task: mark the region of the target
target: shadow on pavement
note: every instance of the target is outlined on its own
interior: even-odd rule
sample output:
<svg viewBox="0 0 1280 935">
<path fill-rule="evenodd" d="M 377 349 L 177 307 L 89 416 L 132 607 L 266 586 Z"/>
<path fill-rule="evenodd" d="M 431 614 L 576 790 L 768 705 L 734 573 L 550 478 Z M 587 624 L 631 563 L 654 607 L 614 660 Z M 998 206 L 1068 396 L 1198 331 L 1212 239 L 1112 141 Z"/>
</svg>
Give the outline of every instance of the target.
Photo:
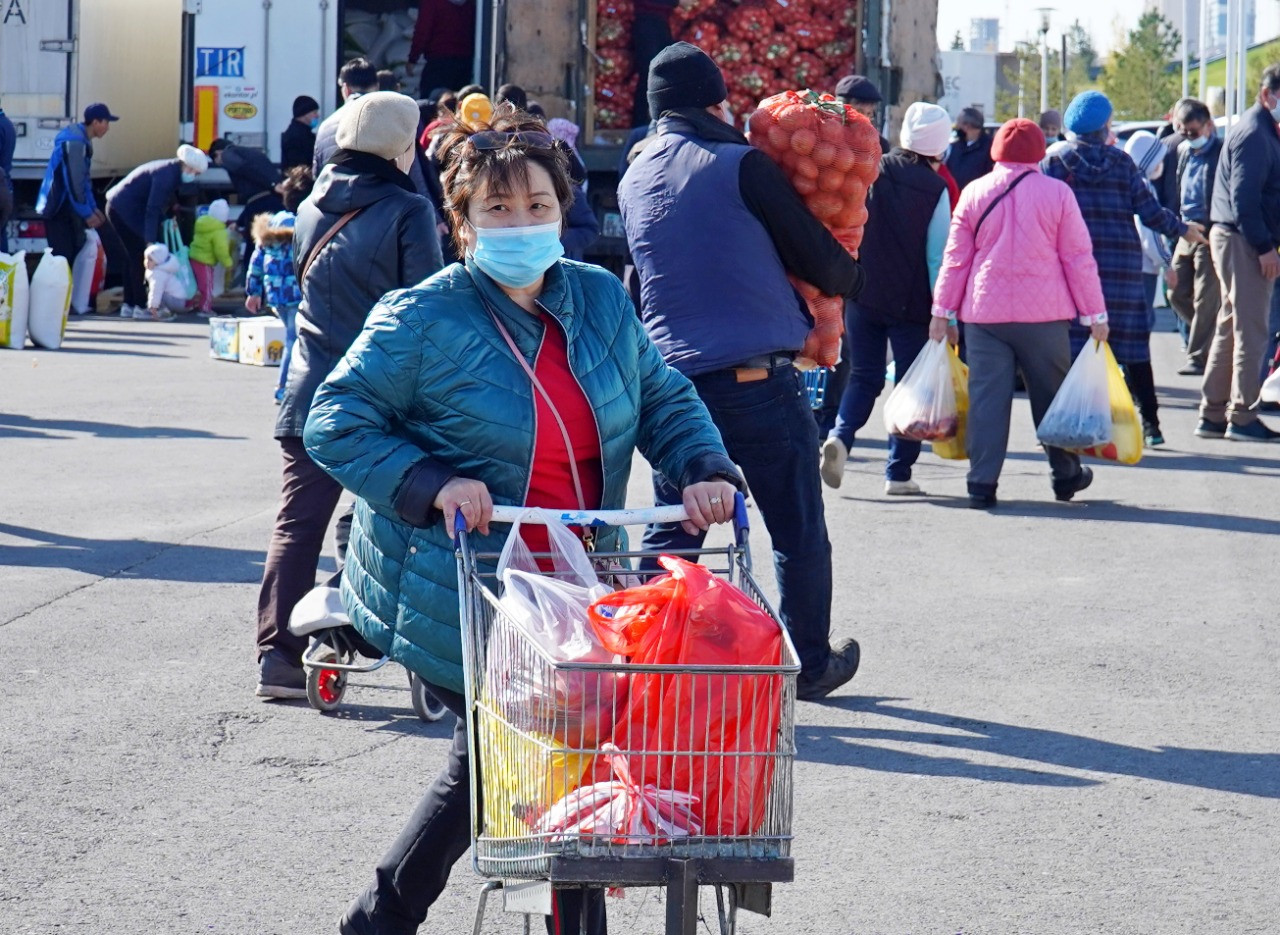
<svg viewBox="0 0 1280 935">
<path fill-rule="evenodd" d="M 1137 468 L 1153 470 L 1181 470 L 1244 474 L 1251 470 L 1273 470 L 1280 473 L 1280 447 L 1275 458 L 1250 457 L 1242 455 L 1216 454 L 1180 450 L 1172 447 L 1164 447 L 1146 451 Z M 1048 462 L 1043 452 L 1017 451 L 1006 454 L 1006 460 L 1038 462 L 1045 466 L 1045 480 L 1048 485 Z M 1107 463 L 1085 458 L 1084 463 L 1094 467 Z M 1234 441 L 1225 444 L 1238 445 Z"/>
<path fill-rule="evenodd" d="M 29 545 L 0 545 L 0 567 L 61 568 L 107 577 L 210 583 L 243 583 L 261 580 L 264 551 L 133 539 L 90 539 L 0 523 L 0 536 L 7 536 L 30 541 Z"/>
<path fill-rule="evenodd" d="M 53 432 L 86 433 L 105 438 L 153 438 L 157 439 L 200 438 L 226 440 L 243 440 L 245 436 L 228 436 L 197 429 L 160 426 L 134 426 L 112 423 L 77 420 L 47 419 L 35 419 L 18 414 L 0 413 L 0 438 L 14 437 L 66 438 Z"/>
<path fill-rule="evenodd" d="M 873 726 L 860 727 L 796 726 L 800 759 L 883 771 L 1036 785 L 1081 786 L 1098 784 L 1099 780 L 1021 769 L 976 764 L 962 758 L 911 753 L 870 745 L 877 742 L 923 744 L 998 755 L 1056 767 L 1134 777 L 1265 798 L 1280 798 L 1280 753 L 1247 753 L 1162 746 L 1154 749 L 1129 746 L 1051 730 L 990 722 L 910 708 L 890 703 L 901 699 L 878 697 L 840 697 L 823 701 L 827 706 L 946 730 L 946 732 Z"/>
<path fill-rule="evenodd" d="M 1069 503 L 1025 501 L 1002 501 L 991 513 L 995 516 L 1006 516 L 1178 526 L 1265 535 L 1280 535 L 1280 520 L 1221 514 L 1147 508 L 1101 499 L 1083 499 Z M 953 502 L 945 505 L 953 507 L 961 504 Z"/>
<path fill-rule="evenodd" d="M 58 349 L 49 351 L 47 353 L 66 354 L 130 356 L 138 357 L 182 359 L 186 356 L 182 354 L 176 354 L 160 353 L 152 351 L 140 350 L 68 345 L 64 345 Z"/>
</svg>

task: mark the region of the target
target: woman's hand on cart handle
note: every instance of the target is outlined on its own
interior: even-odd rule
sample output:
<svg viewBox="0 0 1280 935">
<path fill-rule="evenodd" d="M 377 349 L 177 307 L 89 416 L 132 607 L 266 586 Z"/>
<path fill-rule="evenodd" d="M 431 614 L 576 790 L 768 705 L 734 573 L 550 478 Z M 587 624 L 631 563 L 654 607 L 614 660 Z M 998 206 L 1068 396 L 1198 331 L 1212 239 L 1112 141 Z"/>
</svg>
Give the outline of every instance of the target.
<svg viewBox="0 0 1280 935">
<path fill-rule="evenodd" d="M 478 481 L 455 476 L 445 483 L 438 493 L 433 505 L 443 513 L 446 526 L 451 539 L 455 536 L 455 516 L 460 515 L 465 522 L 465 528 L 468 532 L 478 529 L 483 535 L 488 535 L 493 512 L 493 502 L 485 483 Z"/>
<path fill-rule="evenodd" d="M 689 485 L 682 491 L 682 499 L 689 518 L 681 524 L 687 533 L 694 535 L 701 531 L 705 531 L 713 524 L 719 524 L 731 521 L 734 516 L 734 506 L 737 489 L 727 481 L 719 480 L 712 480 Z"/>
</svg>

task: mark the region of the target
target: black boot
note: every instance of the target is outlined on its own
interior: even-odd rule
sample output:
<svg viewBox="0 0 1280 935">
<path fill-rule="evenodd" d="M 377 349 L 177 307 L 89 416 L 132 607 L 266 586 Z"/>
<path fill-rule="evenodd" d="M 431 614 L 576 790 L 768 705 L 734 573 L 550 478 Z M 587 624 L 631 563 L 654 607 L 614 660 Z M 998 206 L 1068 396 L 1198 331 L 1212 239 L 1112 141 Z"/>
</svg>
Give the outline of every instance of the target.
<svg viewBox="0 0 1280 935">
<path fill-rule="evenodd" d="M 1148 447 L 1165 444 L 1159 424 L 1158 401 L 1151 362 L 1125 364 L 1124 371 L 1126 382 L 1138 408 L 1143 424 L 1144 441 Z"/>
</svg>

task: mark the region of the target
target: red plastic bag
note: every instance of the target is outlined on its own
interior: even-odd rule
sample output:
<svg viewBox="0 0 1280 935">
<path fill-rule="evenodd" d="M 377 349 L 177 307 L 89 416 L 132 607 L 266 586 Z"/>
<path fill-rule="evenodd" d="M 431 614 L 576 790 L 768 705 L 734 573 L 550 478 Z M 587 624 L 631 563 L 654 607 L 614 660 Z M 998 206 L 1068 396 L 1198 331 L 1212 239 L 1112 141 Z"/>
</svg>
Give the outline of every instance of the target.
<svg viewBox="0 0 1280 935">
<path fill-rule="evenodd" d="M 783 686 L 781 675 L 654 673 L 633 673 L 627 706 L 614 725 L 611 742 L 624 751 L 636 783 L 697 796 L 694 812 L 708 835 L 748 835 L 762 825 L 773 770 Z M 606 649 L 627 656 L 634 665 L 709 666 L 780 666 L 783 639 L 779 624 L 736 587 L 703 567 L 669 555 L 658 560 L 670 573 L 641 586 L 610 594 L 591 604 L 590 620 Z M 596 779 L 608 780 L 607 764 L 596 762 Z M 670 751 L 661 755 L 645 751 Z"/>
</svg>

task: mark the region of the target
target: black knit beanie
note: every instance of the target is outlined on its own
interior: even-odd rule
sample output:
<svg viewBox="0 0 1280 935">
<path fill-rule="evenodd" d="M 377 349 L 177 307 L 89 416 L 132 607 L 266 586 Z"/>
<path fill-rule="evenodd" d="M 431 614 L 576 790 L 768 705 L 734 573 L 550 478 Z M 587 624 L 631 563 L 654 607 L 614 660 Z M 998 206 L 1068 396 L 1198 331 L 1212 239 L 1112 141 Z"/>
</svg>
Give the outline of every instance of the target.
<svg viewBox="0 0 1280 935">
<path fill-rule="evenodd" d="M 295 119 L 309 113 L 319 110 L 320 106 L 318 102 L 310 96 L 303 95 L 295 98 L 292 108 Z"/>
<path fill-rule="evenodd" d="M 680 108 L 705 108 L 721 103 L 728 95 L 723 76 L 713 59 L 698 47 L 686 42 L 678 42 L 665 48 L 653 59 L 648 76 L 647 93 L 650 112 L 656 118 L 665 111 Z"/>
</svg>

